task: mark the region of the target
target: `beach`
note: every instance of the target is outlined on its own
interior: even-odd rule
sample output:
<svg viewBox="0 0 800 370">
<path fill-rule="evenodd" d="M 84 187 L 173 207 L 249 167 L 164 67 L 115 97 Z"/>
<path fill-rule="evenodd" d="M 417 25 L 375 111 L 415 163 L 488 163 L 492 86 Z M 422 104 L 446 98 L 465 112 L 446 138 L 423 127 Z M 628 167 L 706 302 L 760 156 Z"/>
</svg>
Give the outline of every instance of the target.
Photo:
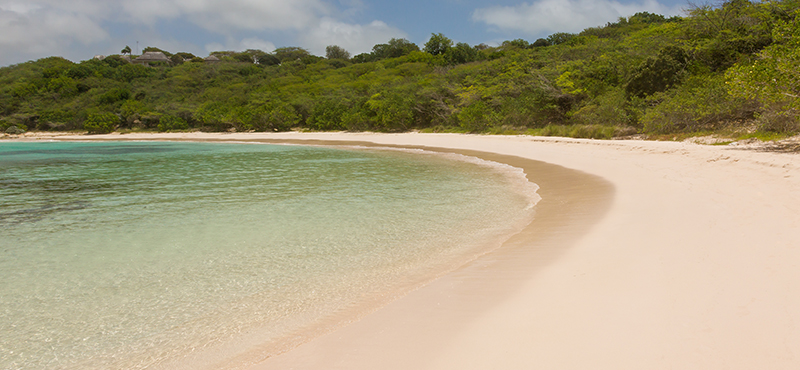
<svg viewBox="0 0 800 370">
<path fill-rule="evenodd" d="M 728 146 L 707 146 L 683 142 L 609 141 L 518 136 L 488 136 L 445 134 L 297 133 L 247 134 L 172 133 L 57 136 L 69 140 L 152 140 L 245 141 L 392 146 L 457 152 L 524 168 L 530 180 L 540 186 L 534 222 L 499 248 L 372 311 L 349 317 L 330 318 L 343 323 L 282 354 L 266 356 L 259 348 L 227 349 L 236 355 L 224 363 L 204 363 L 202 354 L 192 360 L 196 368 L 233 369 L 582 369 L 795 369 L 800 367 L 800 168 L 799 155 Z"/>
</svg>

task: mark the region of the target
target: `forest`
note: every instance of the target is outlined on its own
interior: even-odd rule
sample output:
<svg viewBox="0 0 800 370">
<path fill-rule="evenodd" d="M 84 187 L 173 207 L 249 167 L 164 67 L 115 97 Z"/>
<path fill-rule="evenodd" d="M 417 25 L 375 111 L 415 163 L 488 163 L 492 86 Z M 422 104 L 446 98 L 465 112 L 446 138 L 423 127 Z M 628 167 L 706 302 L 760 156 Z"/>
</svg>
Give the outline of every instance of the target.
<svg viewBox="0 0 800 370">
<path fill-rule="evenodd" d="M 29 130 L 107 132 L 201 130 L 223 132 L 310 130 L 458 132 L 608 138 L 638 135 L 654 139 L 716 134 L 734 137 L 776 138 L 800 133 L 800 0 L 766 1 L 730 0 L 716 5 L 692 5 L 683 16 L 669 18 L 644 12 L 577 33 L 557 33 L 531 42 L 521 39 L 506 41 L 497 46 L 459 44 L 442 34 L 433 34 L 423 46 L 399 38 L 374 46 L 371 52 L 355 55 L 333 44 L 327 48 L 325 57 L 315 56 L 300 47 L 284 47 L 271 51 L 213 52 L 214 62 L 185 52 L 172 53 L 151 46 L 143 51 L 162 51 L 170 60 L 140 64 L 131 63 L 130 47 L 117 55 L 75 63 L 56 56 L 0 68 L 0 131 L 13 134 Z"/>
</svg>

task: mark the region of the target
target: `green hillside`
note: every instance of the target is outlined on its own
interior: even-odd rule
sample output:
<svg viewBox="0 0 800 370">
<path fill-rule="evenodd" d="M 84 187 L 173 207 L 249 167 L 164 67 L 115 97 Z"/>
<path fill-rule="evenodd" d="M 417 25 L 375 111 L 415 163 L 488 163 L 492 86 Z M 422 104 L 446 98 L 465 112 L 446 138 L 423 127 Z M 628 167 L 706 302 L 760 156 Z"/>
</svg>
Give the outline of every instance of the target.
<svg viewBox="0 0 800 370">
<path fill-rule="evenodd" d="M 425 45 L 418 46 L 400 38 L 375 46 L 371 53 L 353 56 L 335 45 L 328 48 L 327 58 L 317 57 L 298 47 L 279 48 L 271 54 L 256 50 L 214 53 L 219 61 L 208 61 L 187 53 L 167 53 L 171 61 L 134 64 L 119 55 L 75 63 L 55 56 L 0 69 L 0 130 L 10 132 L 25 130 L 87 130 L 91 132 L 130 130 L 284 131 L 289 129 L 399 131 L 411 130 L 533 134 L 602 138 L 640 134 L 653 137 L 716 132 L 731 135 L 790 134 L 800 132 L 800 1 L 763 1 L 731 0 L 717 7 L 695 6 L 686 17 L 667 18 L 645 12 L 576 34 L 558 33 L 536 41 L 512 40 L 495 47 L 454 43 L 442 34 L 434 34 Z"/>
</svg>

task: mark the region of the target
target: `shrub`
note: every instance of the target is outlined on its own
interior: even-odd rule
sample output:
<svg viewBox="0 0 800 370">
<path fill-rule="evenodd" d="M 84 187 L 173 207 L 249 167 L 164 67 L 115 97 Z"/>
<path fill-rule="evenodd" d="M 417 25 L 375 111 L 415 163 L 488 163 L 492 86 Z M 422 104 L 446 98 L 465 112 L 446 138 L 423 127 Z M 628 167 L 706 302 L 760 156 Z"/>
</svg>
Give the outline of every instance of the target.
<svg viewBox="0 0 800 370">
<path fill-rule="evenodd" d="M 788 134 L 800 132 L 800 119 L 798 119 L 800 112 L 793 109 L 788 110 L 780 109 L 771 109 L 758 115 L 755 121 L 758 132 L 784 133 L 788 133 Z"/>
<path fill-rule="evenodd" d="M 479 101 L 461 109 L 461 110 L 457 115 L 460 127 L 470 132 L 481 132 L 498 124 L 500 119 L 499 115 L 482 101 Z"/>
<path fill-rule="evenodd" d="M 645 132 L 650 133 L 664 134 L 682 131 L 694 132 L 717 129 L 734 122 L 739 122 L 752 119 L 758 107 L 758 103 L 752 100 L 734 97 L 728 94 L 722 76 L 697 78 L 668 93 L 660 93 L 652 97 L 653 107 L 647 110 L 642 119 Z"/>
<path fill-rule="evenodd" d="M 675 46 L 667 46 L 660 51 L 657 57 L 651 57 L 644 61 L 634 72 L 633 76 L 625 88 L 628 96 L 634 97 L 644 97 L 658 92 L 662 92 L 679 83 L 682 77 L 689 58 L 687 52 L 680 48 Z"/>
<path fill-rule="evenodd" d="M 98 103 L 103 104 L 112 104 L 116 102 L 125 100 L 130 99 L 131 95 L 130 91 L 124 88 L 115 88 L 107 91 L 98 97 Z"/>
<path fill-rule="evenodd" d="M 626 103 L 624 91 L 616 90 L 601 96 L 581 108 L 572 114 L 571 118 L 574 123 L 588 125 L 592 124 L 607 125 L 619 125 L 623 126 L 628 125 L 632 122 L 629 112 L 626 109 Z"/>
<path fill-rule="evenodd" d="M 118 116 L 112 113 L 106 112 L 102 113 L 90 113 L 84 122 L 84 127 L 90 134 L 99 134 L 108 133 L 114 131 L 119 120 Z"/>
<path fill-rule="evenodd" d="M 0 132 L 4 132 L 8 134 L 16 135 L 17 134 L 21 134 L 27 131 L 27 126 L 23 124 L 17 123 L 18 124 L 13 124 L 3 120 L 0 120 Z"/>
<path fill-rule="evenodd" d="M 56 109 L 45 110 L 39 115 L 38 124 L 38 129 L 62 129 L 71 125 L 75 118 L 75 113 L 71 111 Z"/>
<path fill-rule="evenodd" d="M 184 120 L 182 118 L 170 115 L 165 115 L 160 117 L 159 123 L 157 127 L 159 131 L 184 130 L 189 129 L 188 123 Z"/>
</svg>

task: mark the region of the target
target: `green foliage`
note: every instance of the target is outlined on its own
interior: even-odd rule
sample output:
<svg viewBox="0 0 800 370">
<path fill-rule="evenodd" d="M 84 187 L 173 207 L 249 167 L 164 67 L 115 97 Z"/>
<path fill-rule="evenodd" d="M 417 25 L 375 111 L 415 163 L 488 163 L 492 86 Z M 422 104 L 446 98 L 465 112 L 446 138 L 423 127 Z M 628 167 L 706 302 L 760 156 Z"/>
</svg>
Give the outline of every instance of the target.
<svg viewBox="0 0 800 370">
<path fill-rule="evenodd" d="M 551 34 L 546 39 L 549 45 L 557 45 L 564 44 L 571 41 L 576 35 L 574 34 L 562 32 Z"/>
<path fill-rule="evenodd" d="M 544 47 L 549 46 L 552 44 L 548 40 L 543 38 L 539 38 L 532 44 L 530 45 L 533 47 Z"/>
<path fill-rule="evenodd" d="M 277 102 L 259 106 L 252 111 L 254 112 L 251 123 L 256 131 L 287 131 L 299 125 L 301 121 L 301 117 L 293 106 L 284 102 Z"/>
<path fill-rule="evenodd" d="M 73 128 L 76 117 L 75 113 L 71 111 L 59 109 L 48 110 L 42 111 L 38 118 L 37 128 L 43 130 L 61 130 Z"/>
<path fill-rule="evenodd" d="M 164 131 L 183 130 L 187 130 L 189 127 L 187 122 L 183 119 L 179 117 L 170 115 L 164 115 L 160 117 L 158 127 L 157 125 L 158 130 L 164 132 Z"/>
<path fill-rule="evenodd" d="M 289 61 L 302 60 L 311 56 L 309 52 L 305 49 L 298 47 L 282 47 L 276 49 L 273 53 L 274 55 L 281 63 Z"/>
<path fill-rule="evenodd" d="M 44 130 L 66 130 L 96 125 L 101 115 L 114 123 L 94 130 L 99 132 L 115 126 L 133 129 L 235 131 L 280 131 L 292 129 L 400 131 L 414 129 L 442 132 L 529 133 L 548 135 L 606 138 L 636 133 L 679 136 L 698 131 L 744 132 L 755 127 L 760 134 L 796 132 L 800 90 L 797 1 L 763 1 L 729 0 L 717 6 L 694 7 L 688 17 L 667 17 L 644 12 L 575 34 L 558 32 L 531 44 L 521 39 L 506 41 L 500 46 L 456 44 L 441 34 L 432 34 L 423 49 L 405 39 L 392 39 L 350 59 L 345 50 L 332 45 L 323 59 L 299 47 L 284 47 L 269 53 L 258 50 L 212 52 L 221 61 L 209 63 L 189 53 L 172 53 L 173 63 L 153 67 L 132 64 L 119 56 L 76 63 L 55 56 L 0 69 L 0 119 L 12 126 Z"/>
<path fill-rule="evenodd" d="M 316 130 L 341 130 L 346 129 L 344 122 L 344 117 L 350 109 L 341 99 L 334 98 L 330 99 L 322 99 L 315 104 L 313 108 L 310 116 L 307 121 L 309 127 Z"/>
<path fill-rule="evenodd" d="M 665 91 L 680 82 L 687 65 L 688 59 L 688 55 L 682 48 L 674 46 L 668 46 L 660 51 L 658 55 L 647 59 L 635 70 L 631 79 L 626 86 L 626 91 L 629 96 L 634 97 L 644 97 L 659 92 Z"/>
<path fill-rule="evenodd" d="M 326 59 L 339 59 L 350 60 L 350 53 L 343 48 L 339 46 L 335 45 L 330 45 L 326 47 Z"/>
<path fill-rule="evenodd" d="M 108 133 L 114 131 L 119 121 L 119 117 L 112 113 L 108 112 L 102 113 L 90 113 L 84 122 L 83 128 L 92 134 L 99 134 Z"/>
<path fill-rule="evenodd" d="M 444 58 L 447 63 L 451 65 L 461 64 L 475 61 L 479 59 L 479 54 L 477 50 L 465 43 L 458 43 L 453 47 L 448 49 L 444 54 Z"/>
<path fill-rule="evenodd" d="M 121 66 L 131 63 L 121 57 L 116 55 L 112 55 L 105 58 L 101 61 L 109 67 L 113 68 L 117 68 Z"/>
<path fill-rule="evenodd" d="M 371 53 L 367 54 L 360 54 L 354 58 L 354 61 L 361 63 L 390 58 L 398 58 L 419 51 L 419 47 L 415 44 L 403 38 L 399 39 L 393 37 L 387 44 L 378 44 L 374 45 Z"/>
<path fill-rule="evenodd" d="M 530 47 L 531 46 L 529 42 L 523 39 L 514 39 L 516 40 L 511 40 L 503 41 L 501 45 L 501 47 L 506 48 L 510 47 L 520 49 L 526 49 Z"/>
<path fill-rule="evenodd" d="M 793 19 L 788 21 L 778 20 L 772 34 L 773 44 L 762 51 L 759 55 L 759 59 L 753 62 L 747 62 L 741 63 L 729 69 L 726 73 L 730 93 L 741 98 L 757 99 L 766 105 L 778 104 L 788 109 L 800 109 L 800 64 L 800 26 L 797 21 L 800 20 L 800 8 L 790 15 Z"/>
<path fill-rule="evenodd" d="M 573 113 L 570 118 L 572 122 L 582 125 L 601 125 L 623 127 L 631 124 L 633 120 L 629 111 L 625 92 L 621 89 L 617 89 L 608 92 L 596 98 L 582 106 Z"/>
<path fill-rule="evenodd" d="M 18 124 L 14 124 L 4 120 L 0 120 L 0 133 L 4 133 L 12 135 L 18 135 L 24 133 L 29 129 L 26 125 L 17 123 Z"/>
<path fill-rule="evenodd" d="M 115 88 L 107 91 L 98 97 L 98 103 L 108 105 L 113 104 L 117 102 L 126 100 L 131 98 L 131 94 L 129 90 L 125 88 Z"/>
<path fill-rule="evenodd" d="M 441 33 L 432 33 L 431 37 L 425 44 L 423 50 L 428 53 L 432 55 L 439 55 L 444 54 L 451 48 L 453 44 L 452 40 L 446 37 Z"/>
<path fill-rule="evenodd" d="M 756 53 L 771 43 L 770 32 L 769 28 L 772 21 L 764 18 L 763 13 L 769 5 L 753 3 L 747 0 L 727 0 L 717 7 L 713 7 L 709 5 L 695 5 L 689 11 L 690 17 L 686 30 L 687 36 L 691 38 L 696 48 L 696 58 L 712 70 L 721 72 L 738 62 L 741 55 Z"/>
<path fill-rule="evenodd" d="M 623 136 L 630 135 L 634 133 L 630 128 L 596 124 L 586 125 L 581 124 L 571 125 L 557 125 L 553 124 L 537 129 L 530 129 L 525 133 L 535 136 L 552 136 L 597 139 L 610 139 Z"/>
<path fill-rule="evenodd" d="M 364 115 L 368 117 L 374 129 L 380 131 L 400 131 L 407 130 L 413 126 L 413 107 L 414 99 L 409 95 L 397 90 L 393 89 L 374 94 L 364 104 L 367 110 Z"/>
<path fill-rule="evenodd" d="M 643 115 L 642 120 L 645 132 L 662 133 L 690 132 L 726 128 L 733 123 L 752 119 L 757 111 L 758 106 L 752 101 L 728 95 L 723 76 L 703 77 L 698 76 L 689 81 L 684 85 L 673 91 L 658 94 L 649 99 L 649 105 L 655 105 Z"/>
<path fill-rule="evenodd" d="M 500 115 L 483 102 L 482 101 L 478 101 L 462 109 L 457 115 L 459 126 L 463 129 L 469 132 L 481 132 L 496 125 L 500 122 Z"/>
<path fill-rule="evenodd" d="M 115 68 L 115 79 L 122 82 L 131 82 L 137 79 L 146 78 L 150 77 L 155 75 L 155 69 L 144 66 L 125 62 L 126 63 Z"/>
</svg>

